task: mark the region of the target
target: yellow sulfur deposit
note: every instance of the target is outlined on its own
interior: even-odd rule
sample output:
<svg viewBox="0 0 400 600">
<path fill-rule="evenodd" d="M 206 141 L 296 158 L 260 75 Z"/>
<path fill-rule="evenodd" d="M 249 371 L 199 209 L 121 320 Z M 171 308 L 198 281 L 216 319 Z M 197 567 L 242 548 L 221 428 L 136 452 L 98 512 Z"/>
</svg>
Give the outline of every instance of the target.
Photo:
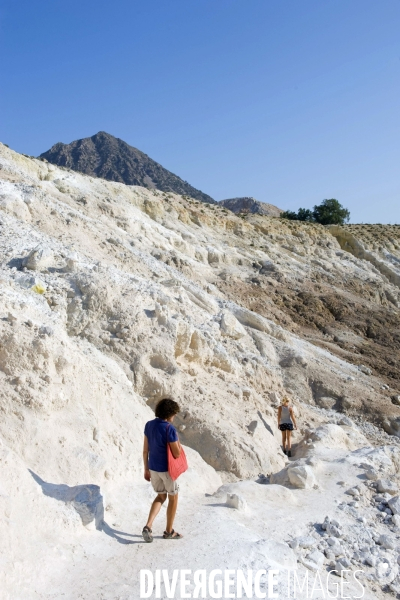
<svg viewBox="0 0 400 600">
<path fill-rule="evenodd" d="M 46 287 L 41 283 L 37 283 L 30 289 L 35 292 L 39 294 L 44 294 L 46 291 Z"/>
</svg>

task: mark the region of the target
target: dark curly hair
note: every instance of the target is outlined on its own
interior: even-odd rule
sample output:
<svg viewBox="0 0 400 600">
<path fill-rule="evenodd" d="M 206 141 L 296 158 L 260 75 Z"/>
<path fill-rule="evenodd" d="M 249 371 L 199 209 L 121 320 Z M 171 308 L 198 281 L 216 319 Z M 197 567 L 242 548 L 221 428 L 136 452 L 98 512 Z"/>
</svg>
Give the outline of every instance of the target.
<svg viewBox="0 0 400 600">
<path fill-rule="evenodd" d="M 165 420 L 174 415 L 179 414 L 180 410 L 178 403 L 171 399 L 166 398 L 161 400 L 156 404 L 155 413 L 156 417 Z"/>
</svg>

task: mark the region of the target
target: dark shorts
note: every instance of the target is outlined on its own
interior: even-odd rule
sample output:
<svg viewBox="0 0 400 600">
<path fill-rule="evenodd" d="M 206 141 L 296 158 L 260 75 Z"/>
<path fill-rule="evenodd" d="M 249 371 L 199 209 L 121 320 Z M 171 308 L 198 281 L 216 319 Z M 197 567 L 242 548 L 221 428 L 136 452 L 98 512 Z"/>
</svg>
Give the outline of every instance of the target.
<svg viewBox="0 0 400 600">
<path fill-rule="evenodd" d="M 279 424 L 279 429 L 282 431 L 287 431 L 285 430 L 293 431 L 294 427 L 293 424 L 289 423 Z"/>
</svg>

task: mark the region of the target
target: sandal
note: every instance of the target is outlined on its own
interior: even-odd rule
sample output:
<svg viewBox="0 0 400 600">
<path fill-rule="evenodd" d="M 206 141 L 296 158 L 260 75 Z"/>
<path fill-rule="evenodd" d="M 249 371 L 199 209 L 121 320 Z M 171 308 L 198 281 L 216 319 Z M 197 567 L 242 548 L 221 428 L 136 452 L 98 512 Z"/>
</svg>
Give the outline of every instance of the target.
<svg viewBox="0 0 400 600">
<path fill-rule="evenodd" d="M 184 537 L 180 534 L 174 531 L 174 529 L 170 532 L 164 531 L 163 538 L 166 539 L 180 539 Z"/>
<path fill-rule="evenodd" d="M 152 530 L 147 526 L 145 526 L 142 531 L 142 535 L 145 541 L 145 542 L 149 543 L 153 542 Z"/>
</svg>

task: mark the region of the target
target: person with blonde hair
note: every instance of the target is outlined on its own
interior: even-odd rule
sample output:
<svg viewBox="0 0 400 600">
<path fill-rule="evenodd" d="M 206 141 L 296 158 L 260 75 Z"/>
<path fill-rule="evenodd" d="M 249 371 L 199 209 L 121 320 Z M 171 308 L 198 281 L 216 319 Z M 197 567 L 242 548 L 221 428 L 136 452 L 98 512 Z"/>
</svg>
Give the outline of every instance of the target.
<svg viewBox="0 0 400 600">
<path fill-rule="evenodd" d="M 282 400 L 281 406 L 279 406 L 278 411 L 278 427 L 282 433 L 282 440 L 283 452 L 289 457 L 291 457 L 291 433 L 293 429 L 297 429 L 296 421 L 292 406 L 290 406 L 290 400 L 286 395 Z"/>
</svg>

